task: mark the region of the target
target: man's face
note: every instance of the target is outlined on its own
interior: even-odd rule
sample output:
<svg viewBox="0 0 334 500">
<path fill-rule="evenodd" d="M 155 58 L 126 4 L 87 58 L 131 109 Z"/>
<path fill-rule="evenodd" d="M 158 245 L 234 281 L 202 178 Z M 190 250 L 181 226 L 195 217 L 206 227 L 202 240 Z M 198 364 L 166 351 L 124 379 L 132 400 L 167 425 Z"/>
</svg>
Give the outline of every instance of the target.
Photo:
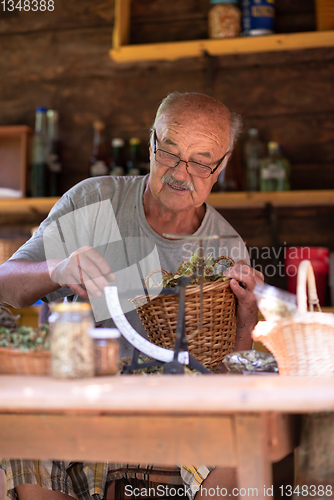
<svg viewBox="0 0 334 500">
<path fill-rule="evenodd" d="M 160 117 L 156 127 L 157 148 L 179 156 L 181 160 L 192 161 L 208 166 L 213 170 L 217 164 L 218 160 L 227 152 L 229 143 L 229 127 L 227 123 L 225 127 L 215 121 L 210 114 L 203 112 L 199 113 L 187 110 L 179 112 L 173 110 Z M 201 206 L 206 200 L 211 191 L 213 184 L 217 181 L 221 166 L 217 169 L 215 173 L 206 178 L 197 177 L 188 173 L 185 162 L 180 162 L 176 168 L 170 168 L 160 164 L 155 159 L 153 146 L 150 152 L 150 190 L 155 200 L 170 210 L 176 212 Z M 221 165 L 226 165 L 227 158 Z"/>
</svg>

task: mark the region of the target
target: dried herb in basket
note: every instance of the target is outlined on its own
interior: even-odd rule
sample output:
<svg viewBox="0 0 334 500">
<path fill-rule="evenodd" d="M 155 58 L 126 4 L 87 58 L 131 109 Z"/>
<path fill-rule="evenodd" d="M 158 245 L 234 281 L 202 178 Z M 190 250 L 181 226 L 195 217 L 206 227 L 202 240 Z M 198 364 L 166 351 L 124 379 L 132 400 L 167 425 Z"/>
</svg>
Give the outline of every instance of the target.
<svg viewBox="0 0 334 500">
<path fill-rule="evenodd" d="M 24 352 L 33 352 L 47 350 L 50 348 L 49 335 L 49 330 L 48 325 L 43 325 L 42 327 L 36 328 L 25 326 L 20 326 L 17 322 L 18 316 L 14 316 L 9 309 L 2 306 L 0 308 L 0 347 L 17 348 Z"/>
<path fill-rule="evenodd" d="M 163 275 L 162 282 L 163 287 L 175 287 L 179 278 L 183 276 L 187 277 L 200 270 L 200 256 L 195 252 L 192 256 L 189 261 L 182 262 L 175 274 L 171 272 Z M 204 259 L 203 266 L 203 273 L 204 283 L 211 282 L 221 279 L 228 279 L 223 276 L 223 271 L 218 272 L 219 267 L 222 266 L 226 269 L 232 265 L 232 260 L 227 257 L 221 257 L 217 259 L 213 259 L 213 254 L 211 253 Z M 196 277 L 190 284 L 195 285 L 199 284 L 200 278 Z"/>
</svg>

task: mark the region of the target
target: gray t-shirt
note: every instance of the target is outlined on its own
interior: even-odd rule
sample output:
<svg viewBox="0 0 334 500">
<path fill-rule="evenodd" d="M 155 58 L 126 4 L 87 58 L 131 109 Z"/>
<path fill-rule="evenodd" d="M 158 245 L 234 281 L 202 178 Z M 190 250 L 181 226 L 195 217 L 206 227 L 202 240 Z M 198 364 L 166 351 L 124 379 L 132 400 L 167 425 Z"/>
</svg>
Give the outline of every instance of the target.
<svg viewBox="0 0 334 500">
<path fill-rule="evenodd" d="M 122 307 L 129 321 L 135 329 L 145 336 L 144 329 L 134 308 L 128 299 L 143 292 L 143 281 L 151 271 L 162 269 L 175 272 L 183 261 L 188 261 L 194 252 L 199 253 L 201 237 L 216 235 L 221 235 L 221 239 L 203 240 L 204 256 L 212 253 L 214 258 L 224 255 L 231 257 L 235 261 L 243 259 L 249 262 L 247 250 L 241 238 L 231 226 L 217 211 L 207 204 L 204 218 L 200 227 L 194 234 L 199 239 L 191 240 L 172 240 L 161 237 L 149 225 L 144 214 L 143 195 L 148 177 L 117 177 L 107 176 L 84 180 L 65 193 L 52 209 L 49 215 L 41 224 L 38 230 L 11 258 L 16 260 L 41 261 L 68 257 L 74 251 L 86 245 L 93 247 L 107 260 L 117 279 L 111 285 L 118 286 Z M 104 297 L 99 299 L 91 298 L 91 303 L 96 322 L 108 327 L 113 325 Z M 69 288 L 62 288 L 42 299 L 48 302 L 74 294 Z M 131 356 L 132 349 L 123 337 L 121 343 L 121 356 Z M 161 276 L 158 272 L 153 278 L 156 283 L 160 281 Z"/>
</svg>

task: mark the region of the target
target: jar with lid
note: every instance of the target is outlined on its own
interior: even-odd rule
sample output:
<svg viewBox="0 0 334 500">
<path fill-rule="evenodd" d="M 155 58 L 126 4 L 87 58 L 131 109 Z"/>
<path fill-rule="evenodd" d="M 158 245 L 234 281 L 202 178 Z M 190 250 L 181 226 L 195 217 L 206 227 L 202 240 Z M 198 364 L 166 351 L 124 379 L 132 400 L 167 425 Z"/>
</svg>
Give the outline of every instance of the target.
<svg viewBox="0 0 334 500">
<path fill-rule="evenodd" d="M 228 37 L 235 37 L 239 35 L 241 30 L 241 12 L 238 6 L 238 0 L 210 0 L 211 7 L 209 11 L 208 19 L 209 23 L 209 37 L 217 39 Z"/>
<path fill-rule="evenodd" d="M 120 333 L 118 329 L 114 328 L 95 328 L 88 331 L 94 342 L 95 362 L 95 375 L 115 375 L 119 370 L 119 343 Z"/>
<path fill-rule="evenodd" d="M 242 19 L 243 35 L 248 36 L 261 36 L 271 34 L 274 32 L 275 13 L 275 0 L 242 0 Z"/>
<path fill-rule="evenodd" d="M 51 337 L 50 349 L 51 357 L 51 372 L 53 377 L 60 378 L 77 378 L 90 377 L 94 376 L 94 350 L 93 339 L 89 336 L 88 331 L 94 327 L 94 321 L 89 303 L 75 302 L 70 303 L 58 303 L 51 306 L 52 315 L 49 318 Z"/>
</svg>

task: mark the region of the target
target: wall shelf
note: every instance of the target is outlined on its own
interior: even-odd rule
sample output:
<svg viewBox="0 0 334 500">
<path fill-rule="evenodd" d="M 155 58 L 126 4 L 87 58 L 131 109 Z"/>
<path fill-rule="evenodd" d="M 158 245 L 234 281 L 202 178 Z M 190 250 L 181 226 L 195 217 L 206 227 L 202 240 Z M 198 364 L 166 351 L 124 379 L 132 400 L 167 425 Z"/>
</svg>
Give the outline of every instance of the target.
<svg viewBox="0 0 334 500">
<path fill-rule="evenodd" d="M 189 57 L 202 57 L 204 52 L 212 56 L 274 51 L 279 51 L 328 47 L 334 46 L 334 31 L 323 31 L 269 35 L 252 37 L 240 37 L 216 40 L 210 39 L 164 43 L 129 45 L 130 21 L 130 8 L 131 0 L 115 0 L 115 18 L 113 36 L 113 47 L 108 53 L 115 62 L 124 63 L 154 60 L 163 60 L 174 61 L 178 59 Z"/>
<path fill-rule="evenodd" d="M 237 192 L 215 193 L 210 194 L 208 200 L 209 204 L 218 209 L 227 208 L 242 209 L 263 208 L 269 203 L 276 207 L 325 206 L 334 205 L 334 190 L 311 190 L 307 191 L 264 192 Z M 10 199 L 0 199 L 0 215 L 5 215 L 7 214 L 16 215 L 32 214 L 39 215 L 43 218 L 45 217 L 59 198 L 55 197 L 53 198 L 32 198 Z"/>
</svg>

